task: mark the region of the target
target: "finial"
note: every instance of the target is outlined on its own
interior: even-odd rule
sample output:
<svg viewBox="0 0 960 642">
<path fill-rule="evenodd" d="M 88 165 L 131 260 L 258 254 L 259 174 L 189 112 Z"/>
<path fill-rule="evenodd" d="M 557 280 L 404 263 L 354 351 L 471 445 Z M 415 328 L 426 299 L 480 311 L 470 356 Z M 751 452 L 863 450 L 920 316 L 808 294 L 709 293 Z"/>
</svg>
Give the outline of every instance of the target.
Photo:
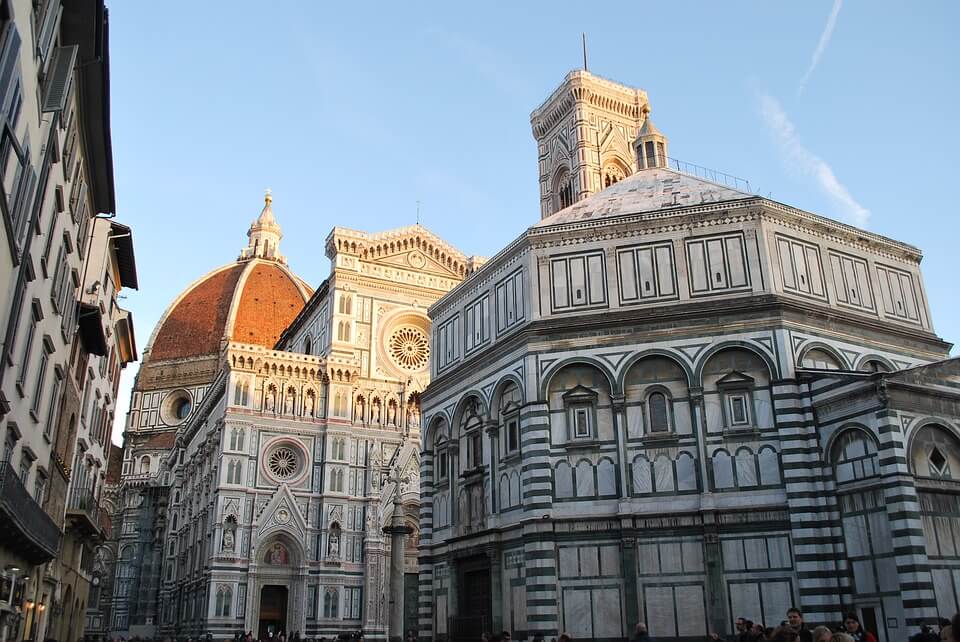
<svg viewBox="0 0 960 642">
<path fill-rule="evenodd" d="M 264 199 L 266 204 L 268 205 L 272 203 L 272 190 L 268 187 L 265 191 L 265 195 Z"/>
</svg>

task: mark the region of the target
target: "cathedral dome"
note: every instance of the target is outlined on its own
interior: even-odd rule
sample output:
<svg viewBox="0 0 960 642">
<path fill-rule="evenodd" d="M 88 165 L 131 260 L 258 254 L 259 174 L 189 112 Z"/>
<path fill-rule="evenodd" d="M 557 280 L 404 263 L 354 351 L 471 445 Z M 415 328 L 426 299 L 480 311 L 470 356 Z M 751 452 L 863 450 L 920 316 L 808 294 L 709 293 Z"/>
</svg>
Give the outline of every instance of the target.
<svg viewBox="0 0 960 642">
<path fill-rule="evenodd" d="M 269 246 L 255 234 L 236 262 L 211 271 L 189 286 L 169 306 L 155 329 L 145 354 L 145 360 L 154 361 L 188 358 L 218 353 L 222 339 L 273 348 L 283 331 L 296 317 L 312 294 L 312 289 L 288 269 L 278 247 L 280 229 L 269 210 L 270 226 L 276 229 Z M 266 217 L 262 212 L 254 227 Z M 271 200 L 268 194 L 266 212 Z"/>
</svg>

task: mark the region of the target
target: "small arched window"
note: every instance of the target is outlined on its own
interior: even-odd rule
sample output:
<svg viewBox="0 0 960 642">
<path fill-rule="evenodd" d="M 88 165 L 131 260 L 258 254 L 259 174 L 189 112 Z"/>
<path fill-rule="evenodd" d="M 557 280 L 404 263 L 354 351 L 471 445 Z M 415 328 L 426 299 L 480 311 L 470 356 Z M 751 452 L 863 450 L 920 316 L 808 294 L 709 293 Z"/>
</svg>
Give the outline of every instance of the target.
<svg viewBox="0 0 960 642">
<path fill-rule="evenodd" d="M 865 432 L 859 429 L 850 429 L 840 435 L 831 450 L 831 454 L 835 469 L 835 479 L 838 484 L 857 481 L 878 476 L 879 472 L 876 444 Z"/>
<path fill-rule="evenodd" d="M 648 407 L 650 432 L 655 433 L 668 432 L 670 429 L 670 422 L 667 397 L 663 392 L 653 392 L 648 396 L 647 403 Z"/>
<path fill-rule="evenodd" d="M 151 464 L 151 459 L 149 456 L 145 456 L 140 459 L 139 474 L 146 474 L 150 472 Z"/>
<path fill-rule="evenodd" d="M 312 343 L 311 339 L 308 335 L 304 340 L 304 346 L 303 350 L 304 354 L 308 355 L 312 355 Z"/>
</svg>

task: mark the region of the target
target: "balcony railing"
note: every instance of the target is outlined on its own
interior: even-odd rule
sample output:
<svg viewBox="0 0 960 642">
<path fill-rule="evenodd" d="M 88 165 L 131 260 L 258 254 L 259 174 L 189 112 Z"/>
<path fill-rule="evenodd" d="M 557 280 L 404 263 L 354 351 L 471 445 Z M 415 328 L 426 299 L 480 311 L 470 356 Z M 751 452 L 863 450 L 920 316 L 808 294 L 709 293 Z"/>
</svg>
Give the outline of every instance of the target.
<svg viewBox="0 0 960 642">
<path fill-rule="evenodd" d="M 88 534 L 100 534 L 100 507 L 97 499 L 89 488 L 76 488 L 71 491 L 67 505 L 67 514 L 73 526 Z"/>
<path fill-rule="evenodd" d="M 28 559 L 35 564 L 43 563 L 53 558 L 58 552 L 61 532 L 58 526 L 34 499 L 23 485 L 14 468 L 6 461 L 0 464 L 0 541 L 9 548 L 18 550 Z"/>
</svg>

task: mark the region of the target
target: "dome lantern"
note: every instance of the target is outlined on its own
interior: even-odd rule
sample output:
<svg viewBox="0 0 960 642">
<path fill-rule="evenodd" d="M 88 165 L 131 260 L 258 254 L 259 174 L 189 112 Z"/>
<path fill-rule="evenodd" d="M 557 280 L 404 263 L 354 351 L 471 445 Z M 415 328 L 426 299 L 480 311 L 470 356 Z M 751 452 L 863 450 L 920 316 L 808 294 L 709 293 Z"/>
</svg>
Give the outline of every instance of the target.
<svg viewBox="0 0 960 642">
<path fill-rule="evenodd" d="M 282 235 L 281 229 L 272 211 L 272 193 L 268 187 L 264 199 L 264 206 L 259 216 L 251 225 L 247 233 L 248 239 L 248 246 L 242 250 L 239 260 L 258 258 L 275 261 L 282 264 L 286 264 L 286 258 L 279 252 L 279 246 Z"/>
</svg>

